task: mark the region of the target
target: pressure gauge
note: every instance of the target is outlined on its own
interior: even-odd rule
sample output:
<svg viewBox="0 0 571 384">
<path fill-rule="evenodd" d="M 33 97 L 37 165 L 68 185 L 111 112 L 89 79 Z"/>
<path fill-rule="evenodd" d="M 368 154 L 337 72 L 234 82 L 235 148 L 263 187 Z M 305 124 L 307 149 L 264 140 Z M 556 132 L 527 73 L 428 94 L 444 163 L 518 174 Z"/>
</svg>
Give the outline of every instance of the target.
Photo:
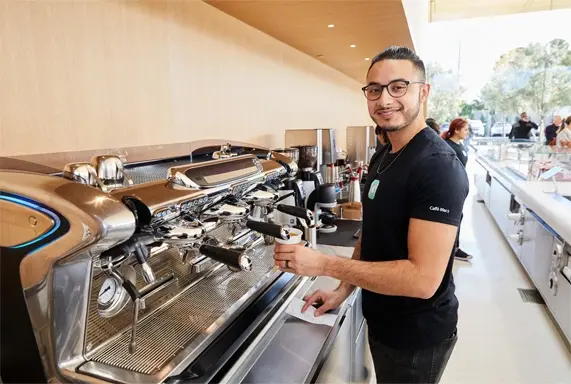
<svg viewBox="0 0 571 384">
<path fill-rule="evenodd" d="M 99 304 L 104 305 L 109 305 L 117 294 L 120 287 L 117 280 L 114 278 L 107 278 L 104 282 L 101 288 L 99 293 L 98 300 Z"/>
<path fill-rule="evenodd" d="M 129 296 L 127 292 L 116 278 L 112 276 L 105 279 L 102 284 L 98 294 L 98 311 L 101 316 L 106 318 L 114 316 L 118 313 L 125 307 L 129 300 Z"/>
</svg>

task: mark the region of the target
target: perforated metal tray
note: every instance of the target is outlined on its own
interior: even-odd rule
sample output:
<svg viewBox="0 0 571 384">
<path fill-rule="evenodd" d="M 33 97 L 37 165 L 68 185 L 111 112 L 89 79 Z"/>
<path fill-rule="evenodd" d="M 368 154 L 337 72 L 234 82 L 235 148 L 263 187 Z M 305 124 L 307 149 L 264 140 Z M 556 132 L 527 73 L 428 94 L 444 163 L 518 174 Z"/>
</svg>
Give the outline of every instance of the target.
<svg viewBox="0 0 571 384">
<path fill-rule="evenodd" d="M 253 261 L 253 270 L 234 273 L 223 267 L 210 274 L 155 313 L 140 322 L 137 331 L 137 351 L 131 355 L 128 349 L 131 334 L 127 331 L 114 341 L 95 352 L 91 361 L 147 375 L 155 374 L 165 367 L 177 354 L 194 342 L 201 341 L 218 328 L 224 325 L 224 321 L 232 313 L 237 312 L 247 304 L 249 298 L 253 298 L 261 286 L 271 280 L 275 280 L 281 274 L 273 267 L 273 246 L 259 246 L 248 252 Z"/>
</svg>

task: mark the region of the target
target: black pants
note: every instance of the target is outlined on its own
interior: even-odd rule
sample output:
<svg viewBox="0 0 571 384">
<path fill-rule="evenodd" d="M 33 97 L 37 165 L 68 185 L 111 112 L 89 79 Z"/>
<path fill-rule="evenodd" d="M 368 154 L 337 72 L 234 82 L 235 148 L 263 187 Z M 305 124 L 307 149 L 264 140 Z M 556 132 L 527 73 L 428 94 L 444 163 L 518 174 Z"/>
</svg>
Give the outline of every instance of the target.
<svg viewBox="0 0 571 384">
<path fill-rule="evenodd" d="M 443 342 L 433 347 L 413 350 L 396 350 L 386 346 L 375 340 L 369 331 L 369 342 L 377 380 L 377 383 L 438 383 L 440 380 L 457 341 L 457 337 L 456 332 Z"/>
<path fill-rule="evenodd" d="M 460 232 L 461 228 L 461 224 L 463 217 L 463 213 L 462 213 L 459 225 L 458 226 L 457 234 L 454 246 L 454 252 L 455 252 L 460 248 L 459 244 Z"/>
</svg>

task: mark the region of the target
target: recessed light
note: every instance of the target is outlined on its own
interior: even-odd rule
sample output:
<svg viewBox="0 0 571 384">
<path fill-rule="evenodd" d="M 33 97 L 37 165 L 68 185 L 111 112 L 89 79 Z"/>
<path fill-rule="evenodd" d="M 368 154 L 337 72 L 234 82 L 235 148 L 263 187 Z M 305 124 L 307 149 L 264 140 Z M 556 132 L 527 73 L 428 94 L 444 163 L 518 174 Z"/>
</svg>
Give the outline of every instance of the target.
<svg viewBox="0 0 571 384">
<path fill-rule="evenodd" d="M 334 24 L 330 24 L 329 23 L 328 28 L 333 28 L 336 26 Z"/>
<path fill-rule="evenodd" d="M 356 46 L 357 45 L 353 44 L 349 46 L 352 48 L 355 48 Z"/>
<path fill-rule="evenodd" d="M 364 59 L 367 61 L 369 61 L 371 59 L 367 57 L 367 58 Z"/>
</svg>

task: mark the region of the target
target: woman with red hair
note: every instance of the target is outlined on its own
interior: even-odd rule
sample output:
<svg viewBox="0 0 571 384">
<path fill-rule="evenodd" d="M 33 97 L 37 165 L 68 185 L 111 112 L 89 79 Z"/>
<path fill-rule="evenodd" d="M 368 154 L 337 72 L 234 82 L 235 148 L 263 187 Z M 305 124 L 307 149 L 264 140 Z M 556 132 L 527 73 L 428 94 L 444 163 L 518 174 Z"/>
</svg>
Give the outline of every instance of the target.
<svg viewBox="0 0 571 384">
<path fill-rule="evenodd" d="M 453 119 L 450 125 L 448 130 L 440 135 L 449 145 L 456 153 L 458 158 L 462 163 L 465 167 L 468 159 L 468 155 L 461 142 L 467 138 L 469 134 L 469 124 L 466 120 L 461 118 Z"/>
<path fill-rule="evenodd" d="M 457 157 L 466 168 L 468 158 L 468 154 L 461 142 L 467 138 L 469 134 L 469 123 L 465 119 L 457 118 L 450 123 L 449 130 L 440 135 L 456 153 Z M 460 227 L 459 225 L 455 246 L 456 247 L 455 258 L 461 260 L 468 261 L 473 257 L 458 247 L 459 243 Z"/>
</svg>

